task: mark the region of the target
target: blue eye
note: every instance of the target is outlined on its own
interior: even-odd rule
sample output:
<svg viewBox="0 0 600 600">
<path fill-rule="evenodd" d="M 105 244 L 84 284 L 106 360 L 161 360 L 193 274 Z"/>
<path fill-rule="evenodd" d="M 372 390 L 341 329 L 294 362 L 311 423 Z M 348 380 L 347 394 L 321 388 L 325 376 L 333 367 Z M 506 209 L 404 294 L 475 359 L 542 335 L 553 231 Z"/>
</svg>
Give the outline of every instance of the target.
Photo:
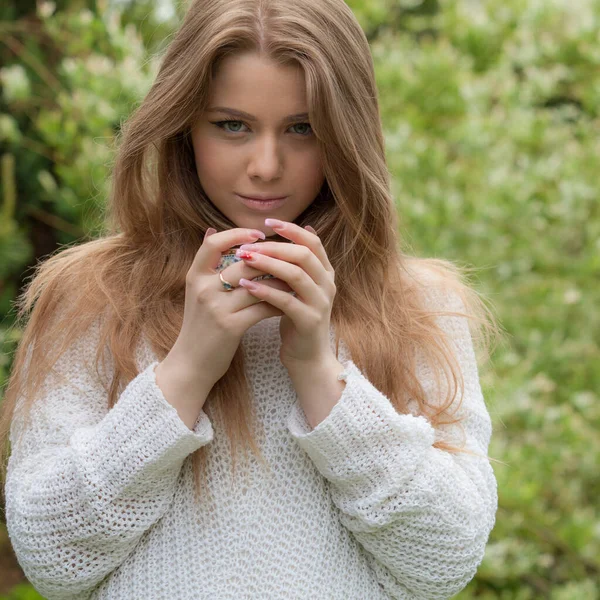
<svg viewBox="0 0 600 600">
<path fill-rule="evenodd" d="M 240 121 L 233 121 L 229 120 L 231 121 L 224 121 L 214 122 L 213 124 L 222 129 L 228 133 L 239 133 L 239 131 L 231 131 L 227 130 L 224 126 L 226 124 L 234 123 L 235 124 L 244 124 Z"/>
<path fill-rule="evenodd" d="M 227 133 L 244 133 L 240 130 L 236 130 L 232 131 L 226 128 L 225 125 L 232 124 L 230 123 L 245 125 L 242 121 L 230 120 L 224 120 L 226 121 L 210 122 L 214 125 Z M 309 123 L 298 123 L 291 126 L 294 127 L 307 126 L 309 129 L 307 133 L 300 133 L 298 134 L 304 137 L 308 137 L 312 133 L 312 129 Z"/>
<path fill-rule="evenodd" d="M 312 128 L 310 124 L 308 123 L 298 123 L 294 125 L 291 127 L 296 127 L 307 126 L 309 129 L 310 130 L 306 133 L 308 134 L 302 134 L 302 133 L 299 135 L 305 135 L 312 133 Z"/>
</svg>

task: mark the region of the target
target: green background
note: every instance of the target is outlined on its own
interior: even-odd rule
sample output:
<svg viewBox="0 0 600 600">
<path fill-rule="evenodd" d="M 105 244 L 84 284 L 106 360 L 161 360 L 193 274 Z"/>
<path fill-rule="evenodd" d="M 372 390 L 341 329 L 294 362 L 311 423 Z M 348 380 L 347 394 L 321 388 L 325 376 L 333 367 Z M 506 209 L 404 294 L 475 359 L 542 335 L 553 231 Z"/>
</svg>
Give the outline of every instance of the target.
<svg viewBox="0 0 600 600">
<path fill-rule="evenodd" d="M 455 598 L 599 600 L 600 526 L 598 515 L 600 447 L 600 285 L 600 0 L 421 0 L 356 0 L 348 2 L 367 34 L 375 61 L 388 161 L 403 234 L 417 255 L 444 258 L 478 269 L 475 285 L 491 302 L 510 338 L 492 355 L 493 369 L 481 369 L 481 380 L 494 428 L 489 454 L 506 464 L 493 463 L 498 483 L 499 509 L 484 559 L 474 580 Z M 83 242 L 100 234 L 115 133 L 148 89 L 157 68 L 159 56 L 184 9 L 147 1 L 45 2 L 10 0 L 0 7 L 0 345 L 0 385 L 5 385 L 20 332 L 14 327 L 14 301 L 34 265 L 63 245 Z M 11 548 L 4 522 L 0 519 L 0 599 L 40 598 L 23 576 Z"/>
</svg>

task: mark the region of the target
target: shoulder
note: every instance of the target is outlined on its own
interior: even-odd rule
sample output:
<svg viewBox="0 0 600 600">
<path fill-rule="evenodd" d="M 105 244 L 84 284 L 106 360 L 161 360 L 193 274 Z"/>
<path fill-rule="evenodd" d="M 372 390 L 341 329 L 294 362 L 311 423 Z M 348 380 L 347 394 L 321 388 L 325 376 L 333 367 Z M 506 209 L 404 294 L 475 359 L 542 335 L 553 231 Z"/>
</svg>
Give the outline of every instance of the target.
<svg viewBox="0 0 600 600">
<path fill-rule="evenodd" d="M 465 306 L 462 300 L 465 285 L 462 280 L 462 276 L 455 265 L 442 259 L 429 259 L 412 257 L 406 261 L 404 272 L 404 280 L 418 298 L 422 307 L 434 310 L 463 310 Z"/>
</svg>

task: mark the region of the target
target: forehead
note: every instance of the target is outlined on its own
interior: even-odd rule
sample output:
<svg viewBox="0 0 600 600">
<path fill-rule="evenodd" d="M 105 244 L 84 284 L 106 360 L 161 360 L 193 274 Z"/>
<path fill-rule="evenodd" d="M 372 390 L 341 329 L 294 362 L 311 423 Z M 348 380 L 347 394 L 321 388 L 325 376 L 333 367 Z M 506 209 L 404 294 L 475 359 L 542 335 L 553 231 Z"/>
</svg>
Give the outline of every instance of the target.
<svg viewBox="0 0 600 600">
<path fill-rule="evenodd" d="M 299 65 L 281 65 L 263 56 L 253 53 L 229 55 L 222 60 L 216 71 L 211 88 L 209 106 L 226 106 L 243 110 L 263 118 L 272 116 L 277 117 L 307 111 L 307 99 L 304 72 Z"/>
</svg>

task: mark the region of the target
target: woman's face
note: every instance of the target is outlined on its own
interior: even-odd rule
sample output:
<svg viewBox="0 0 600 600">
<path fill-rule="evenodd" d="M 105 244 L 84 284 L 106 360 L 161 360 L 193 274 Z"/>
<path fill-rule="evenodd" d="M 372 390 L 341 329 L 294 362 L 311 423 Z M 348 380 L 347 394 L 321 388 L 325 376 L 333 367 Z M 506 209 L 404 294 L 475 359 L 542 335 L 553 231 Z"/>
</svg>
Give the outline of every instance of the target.
<svg viewBox="0 0 600 600">
<path fill-rule="evenodd" d="M 262 230 L 269 236 L 275 235 L 272 229 L 263 224 L 266 217 L 292 222 L 313 202 L 325 181 L 318 142 L 308 122 L 308 116 L 290 117 L 308 112 L 304 76 L 300 67 L 292 66 L 283 67 L 253 53 L 227 56 L 221 63 L 215 77 L 207 108 L 191 130 L 197 172 L 203 189 L 214 205 L 226 216 L 239 227 Z M 238 195 L 254 197 L 287 197 L 282 206 L 266 210 L 259 210 L 245 205 Z M 246 116 L 227 113 L 223 108 L 245 112 Z"/>
</svg>

